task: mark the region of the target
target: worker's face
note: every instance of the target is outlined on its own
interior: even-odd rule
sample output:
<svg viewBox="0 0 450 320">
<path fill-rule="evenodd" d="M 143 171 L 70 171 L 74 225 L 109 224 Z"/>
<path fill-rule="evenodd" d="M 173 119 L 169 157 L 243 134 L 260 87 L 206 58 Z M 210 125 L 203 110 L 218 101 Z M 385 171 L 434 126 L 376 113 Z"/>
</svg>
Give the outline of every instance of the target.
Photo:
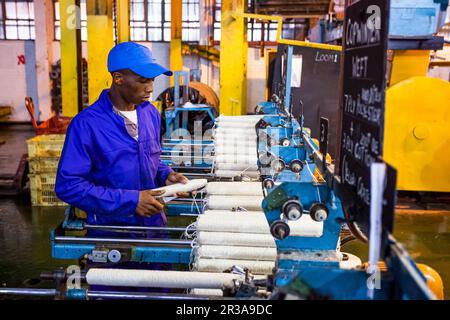
<svg viewBox="0 0 450 320">
<path fill-rule="evenodd" d="M 154 78 L 145 78 L 138 75 L 130 70 L 124 70 L 113 73 L 113 80 L 114 84 L 118 87 L 121 95 L 127 102 L 137 105 L 149 100 L 151 95 L 153 91 Z"/>
</svg>

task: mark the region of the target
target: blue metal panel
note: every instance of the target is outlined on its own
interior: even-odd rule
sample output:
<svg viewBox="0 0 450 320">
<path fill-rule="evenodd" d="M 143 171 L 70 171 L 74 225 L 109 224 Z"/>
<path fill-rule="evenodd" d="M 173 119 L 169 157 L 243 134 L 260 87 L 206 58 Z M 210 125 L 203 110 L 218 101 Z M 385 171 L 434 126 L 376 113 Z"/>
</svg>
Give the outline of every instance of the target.
<svg viewBox="0 0 450 320">
<path fill-rule="evenodd" d="M 166 215 L 171 216 L 178 216 L 181 214 L 200 214 L 202 209 L 201 204 L 197 204 L 199 205 L 197 207 L 194 203 L 190 204 L 177 204 L 173 203 L 173 204 L 170 203 L 165 205 L 166 211 Z"/>
<path fill-rule="evenodd" d="M 67 243 L 63 244 L 57 243 L 52 242 L 52 257 L 56 259 L 78 259 L 82 257 L 86 254 L 91 253 L 95 248 L 95 244 L 75 244 Z"/>
<path fill-rule="evenodd" d="M 392 36 L 413 37 L 422 36 L 429 36 L 435 34 L 444 25 L 445 19 L 445 9 L 448 4 L 448 0 L 443 1 L 429 0 L 397 0 L 395 1 L 391 1 L 390 7 L 389 30 L 389 35 Z"/>
<path fill-rule="evenodd" d="M 290 104 L 291 87 L 292 69 L 292 62 L 293 46 L 288 46 L 287 59 L 286 81 L 285 88 L 286 86 L 286 88 L 284 100 L 284 106 L 286 110 L 289 110 Z"/>
<path fill-rule="evenodd" d="M 296 273 L 288 270 L 282 270 L 276 277 L 276 285 L 282 286 L 287 285 L 296 277 L 300 277 L 303 282 L 320 294 L 338 300 L 348 300 L 346 299 L 356 300 L 369 299 L 368 294 L 367 280 L 368 276 L 365 271 L 353 270 L 346 270 L 330 267 L 323 267 L 316 266 L 313 268 L 303 268 Z M 374 299 L 388 299 L 391 292 L 391 285 L 389 275 L 383 275 L 381 279 L 381 289 L 374 290 Z"/>
<path fill-rule="evenodd" d="M 281 211 L 281 207 L 272 208 L 270 204 L 272 197 L 278 196 L 280 198 L 290 199 L 294 198 L 298 199 L 306 210 L 308 210 L 313 203 L 319 202 L 327 205 L 328 210 L 328 217 L 324 222 L 322 237 L 309 237 L 289 236 L 282 240 L 276 240 L 277 249 L 314 250 L 335 250 L 338 242 L 341 226 L 337 219 L 344 219 L 342 211 L 340 200 L 334 196 L 334 193 L 325 185 L 314 185 L 309 182 L 285 182 L 272 190 L 268 197 L 263 200 L 262 206 L 270 226 L 275 221 L 280 219 Z"/>
<path fill-rule="evenodd" d="M 87 290 L 85 289 L 70 289 L 68 290 L 67 291 L 65 297 L 70 300 L 87 300 Z"/>
<path fill-rule="evenodd" d="M 191 248 L 182 248 L 160 247 L 135 247 L 132 251 L 132 260 L 137 262 L 158 263 L 168 263 L 189 264 L 190 260 L 191 252 Z"/>
</svg>

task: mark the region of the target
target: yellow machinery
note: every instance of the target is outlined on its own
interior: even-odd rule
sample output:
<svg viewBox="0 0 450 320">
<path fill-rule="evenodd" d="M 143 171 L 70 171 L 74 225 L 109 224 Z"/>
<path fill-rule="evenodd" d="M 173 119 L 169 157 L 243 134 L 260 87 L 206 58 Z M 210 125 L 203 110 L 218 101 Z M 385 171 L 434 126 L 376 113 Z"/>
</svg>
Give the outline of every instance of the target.
<svg viewBox="0 0 450 320">
<path fill-rule="evenodd" d="M 397 183 L 398 190 L 419 191 L 450 192 L 450 170 L 446 167 L 450 154 L 450 83 L 440 79 L 426 77 L 429 61 L 429 50 L 398 50 L 393 53 L 392 67 L 389 87 L 386 92 L 385 132 L 383 158 L 398 170 Z"/>
</svg>

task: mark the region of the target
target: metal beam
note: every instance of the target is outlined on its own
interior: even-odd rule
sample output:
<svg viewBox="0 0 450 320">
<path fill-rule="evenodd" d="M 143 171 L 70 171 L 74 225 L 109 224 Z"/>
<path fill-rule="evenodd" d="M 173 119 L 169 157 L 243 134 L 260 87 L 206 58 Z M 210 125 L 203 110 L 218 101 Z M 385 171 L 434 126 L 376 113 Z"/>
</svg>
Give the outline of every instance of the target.
<svg viewBox="0 0 450 320">
<path fill-rule="evenodd" d="M 86 0 L 87 20 L 87 27 L 88 39 L 87 43 L 88 49 L 88 81 L 89 105 L 97 100 L 99 95 L 103 89 L 108 88 L 111 84 L 111 77 L 107 70 L 107 56 L 110 50 L 114 46 L 113 35 L 112 0 Z"/>
<path fill-rule="evenodd" d="M 59 4 L 60 8 L 60 22 L 61 38 L 60 42 L 61 54 L 61 79 L 62 101 L 62 106 L 63 116 L 73 117 L 82 109 L 82 64 L 81 41 L 81 19 L 80 0 L 60 0 Z"/>
<path fill-rule="evenodd" d="M 182 0 L 171 0 L 171 30 L 170 53 L 170 69 L 173 71 L 181 71 L 183 67 L 182 54 L 182 42 L 181 44 L 182 36 Z M 174 86 L 174 77 L 171 77 L 171 85 Z"/>
<path fill-rule="evenodd" d="M 241 18 L 247 7 L 247 0 L 223 0 L 221 11 L 221 30 L 220 53 L 220 111 L 226 115 L 239 115 L 246 114 L 247 78 L 247 57 L 248 51 L 246 20 Z"/>
<path fill-rule="evenodd" d="M 34 2 L 34 7 L 35 25 L 41 26 L 35 29 L 35 49 L 36 65 L 32 66 L 33 72 L 36 71 L 37 96 L 33 97 L 35 105 L 35 116 L 37 120 L 46 120 L 52 116 L 52 101 L 50 93 L 51 89 L 51 83 L 49 78 L 49 74 L 51 69 L 52 53 L 52 43 L 54 40 L 53 1 L 49 0 L 43 0 Z M 59 113 L 59 110 L 53 110 L 58 113 Z"/>
<path fill-rule="evenodd" d="M 118 43 L 130 41 L 130 5 L 129 0 L 116 0 L 116 17 L 117 39 Z"/>
</svg>

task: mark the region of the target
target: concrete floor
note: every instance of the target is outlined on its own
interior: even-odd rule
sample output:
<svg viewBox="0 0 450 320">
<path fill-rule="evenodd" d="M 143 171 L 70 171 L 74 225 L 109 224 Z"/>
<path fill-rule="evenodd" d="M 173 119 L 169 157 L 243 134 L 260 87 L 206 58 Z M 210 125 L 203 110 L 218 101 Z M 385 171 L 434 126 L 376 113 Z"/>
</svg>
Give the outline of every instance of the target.
<svg viewBox="0 0 450 320">
<path fill-rule="evenodd" d="M 0 285 L 11 287 L 28 287 L 34 285 L 29 279 L 38 278 L 41 271 L 49 271 L 75 263 L 76 261 L 53 260 L 51 256 L 50 230 L 54 228 L 62 221 L 64 208 L 47 208 L 31 207 L 29 195 L 0 197 Z M 394 235 L 407 249 L 412 257 L 419 263 L 424 263 L 436 269 L 442 277 L 444 282 L 446 299 L 450 299 L 450 214 L 445 211 L 435 214 L 396 214 Z M 15 173 L 21 154 L 26 152 L 25 140 L 35 134 L 30 126 L 19 125 L 21 126 L 0 126 L 0 140 L 6 140 L 5 144 L 0 145 L 0 174 L 7 175 Z M 353 241 L 341 249 L 346 252 L 356 253 L 363 261 L 367 261 L 368 247 L 364 244 Z"/>
</svg>

